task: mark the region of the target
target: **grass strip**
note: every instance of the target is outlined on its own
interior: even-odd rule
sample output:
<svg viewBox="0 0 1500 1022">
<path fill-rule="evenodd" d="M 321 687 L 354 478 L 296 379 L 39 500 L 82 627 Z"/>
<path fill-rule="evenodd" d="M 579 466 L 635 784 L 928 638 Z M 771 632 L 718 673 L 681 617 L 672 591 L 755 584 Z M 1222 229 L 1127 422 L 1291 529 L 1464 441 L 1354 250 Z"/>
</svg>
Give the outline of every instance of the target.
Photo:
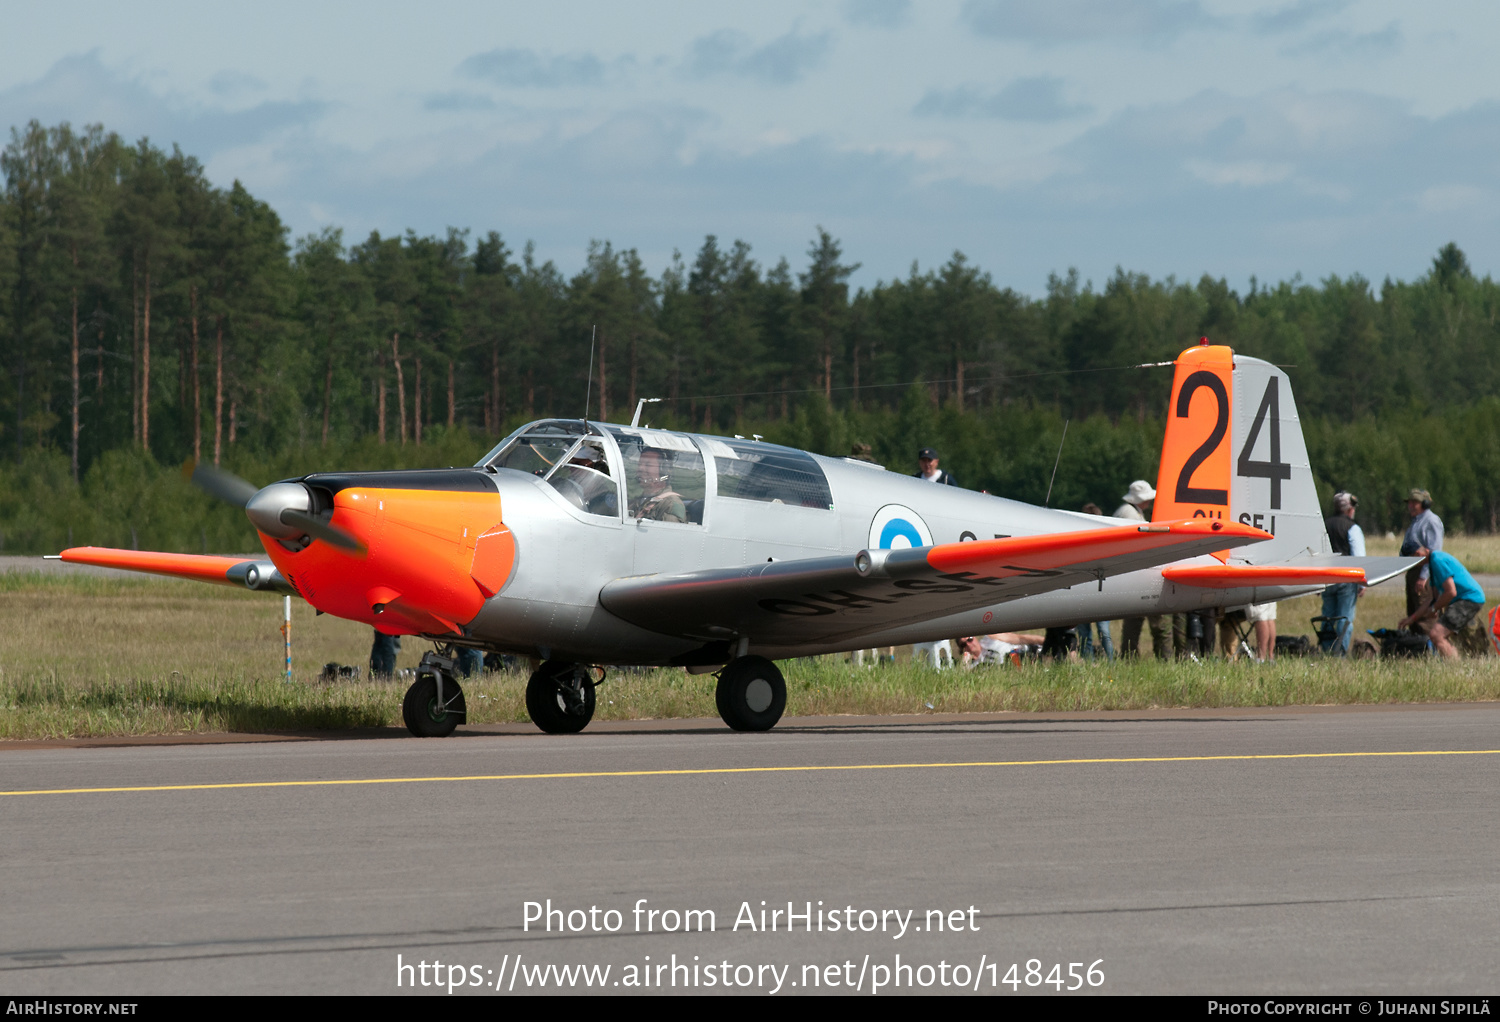
<svg viewBox="0 0 1500 1022">
<path fill-rule="evenodd" d="M 169 581 L 0 573 L 0 611 L 9 626 L 0 636 L 0 740 L 222 732 L 304 731 L 399 726 L 405 683 L 358 681 L 323 684 L 315 679 L 323 663 L 363 664 L 368 656 L 370 629 L 313 612 L 304 602 L 293 601 L 294 681 L 286 684 L 281 675 L 280 600 L 232 589 Z M 1200 663 L 1156 660 L 1033 664 L 938 671 L 910 662 L 856 668 L 844 655 L 785 661 L 789 715 L 1087 711 L 1500 700 L 1500 661 L 1286 659 L 1267 664 L 1210 659 Z M 613 671 L 598 693 L 597 716 L 603 720 L 714 718 L 714 677 L 673 670 Z M 524 722 L 524 673 L 502 671 L 464 682 L 470 721 L 474 724 Z M 1360 603 L 1360 628 L 1392 623 L 1402 610 L 1399 586 L 1372 590 Z M 1302 622 L 1319 610 L 1316 596 L 1281 604 L 1282 632 L 1310 631 Z M 428 643 L 407 639 L 398 666 L 414 667 Z"/>
</svg>

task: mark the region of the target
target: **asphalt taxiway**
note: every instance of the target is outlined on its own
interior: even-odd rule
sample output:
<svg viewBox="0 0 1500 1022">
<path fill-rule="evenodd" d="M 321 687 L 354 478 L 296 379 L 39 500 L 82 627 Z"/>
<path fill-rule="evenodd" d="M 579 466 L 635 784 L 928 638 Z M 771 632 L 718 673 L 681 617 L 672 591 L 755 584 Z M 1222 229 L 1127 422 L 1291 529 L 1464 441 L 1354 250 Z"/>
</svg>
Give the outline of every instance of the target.
<svg viewBox="0 0 1500 1022">
<path fill-rule="evenodd" d="M 1494 989 L 1500 965 L 1500 878 L 1493 866 L 1500 797 L 1500 705 L 1476 705 L 788 720 L 767 735 L 736 735 L 710 720 L 596 725 L 580 736 L 546 737 L 526 727 L 477 729 L 443 740 L 409 739 L 394 731 L 331 739 L 0 745 L 0 790 L 0 815 L 0 987 L 23 993 L 354 992 L 436 992 L 396 965 L 437 961 L 490 990 L 537 992 L 533 965 L 610 965 L 605 987 L 676 957 L 680 990 L 692 965 L 775 966 L 745 990 L 768 991 L 779 967 L 782 993 L 870 986 L 899 953 L 913 982 L 961 964 L 989 992 L 1015 962 L 1021 990 L 1051 994 L 1050 967 L 1096 966 L 1105 993 L 1475 993 Z M 646 910 L 713 911 L 714 931 L 662 933 L 668 914 L 637 932 L 641 898 Z M 825 928 L 760 929 L 761 906 L 809 905 Z M 524 928 L 528 901 L 559 908 L 552 933 Z M 899 936 L 889 913 L 912 913 Z M 615 933 L 601 925 L 608 910 L 620 912 Z"/>
</svg>

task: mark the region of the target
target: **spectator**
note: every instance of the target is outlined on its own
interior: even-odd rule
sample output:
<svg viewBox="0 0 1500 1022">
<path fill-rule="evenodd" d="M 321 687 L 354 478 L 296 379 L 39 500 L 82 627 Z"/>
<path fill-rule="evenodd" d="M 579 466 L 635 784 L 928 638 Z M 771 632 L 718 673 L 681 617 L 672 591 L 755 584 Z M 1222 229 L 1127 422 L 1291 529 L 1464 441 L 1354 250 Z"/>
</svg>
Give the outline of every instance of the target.
<svg viewBox="0 0 1500 1022">
<path fill-rule="evenodd" d="M 872 453 L 872 447 L 869 443 L 857 442 L 852 444 L 849 459 L 874 464 L 878 464 Z"/>
<path fill-rule="evenodd" d="M 965 667 L 980 663 L 1001 663 L 1012 655 L 1026 653 L 1029 647 L 1041 645 L 1045 640 L 1045 636 L 1032 633 L 995 633 L 987 635 L 959 638 L 957 642 Z"/>
<path fill-rule="evenodd" d="M 1322 600 L 1322 617 L 1336 620 L 1325 622 L 1325 628 L 1335 629 L 1326 641 L 1320 642 L 1320 648 L 1326 653 L 1348 656 L 1358 596 L 1362 595 L 1364 587 L 1354 583 L 1341 583 L 1329 586 L 1324 590 Z M 1365 557 L 1366 551 L 1362 530 L 1354 521 L 1359 499 L 1348 492 L 1335 493 L 1333 500 L 1334 509 L 1325 524 L 1334 552 L 1344 556 Z"/>
<path fill-rule="evenodd" d="M 1078 637 L 1075 627 L 1055 627 L 1045 629 L 1041 653 L 1055 660 L 1068 660 L 1077 659 L 1076 654 L 1078 643 Z"/>
<path fill-rule="evenodd" d="M 1172 631 L 1174 652 L 1177 659 L 1187 659 L 1212 653 L 1213 633 L 1212 615 L 1206 613 L 1187 612 L 1172 615 Z"/>
<path fill-rule="evenodd" d="M 1466 628 L 1484 605 L 1485 594 L 1462 564 L 1452 555 L 1424 547 L 1417 548 L 1416 555 L 1426 558 L 1430 574 L 1430 596 L 1419 609 L 1402 620 L 1397 627 L 1405 628 L 1430 618 L 1435 620 L 1427 628 L 1427 634 L 1441 654 L 1448 659 L 1458 658 L 1458 651 L 1449 640 L 1449 636 Z"/>
<path fill-rule="evenodd" d="M 1277 604 L 1273 601 L 1262 604 L 1251 604 L 1245 608 L 1246 619 L 1253 624 L 1256 641 L 1256 658 L 1266 663 L 1275 659 Z"/>
<path fill-rule="evenodd" d="M 1122 657 L 1135 657 L 1139 655 L 1139 640 L 1143 622 L 1149 626 L 1153 644 L 1153 652 L 1158 659 L 1167 659 L 1171 654 L 1171 637 L 1161 615 L 1150 615 L 1143 617 L 1125 618 L 1122 623 L 1122 639 L 1120 651 Z M 1114 512 L 1114 517 L 1140 521 L 1148 521 L 1156 491 L 1146 480 L 1137 480 L 1131 483 L 1121 506 Z"/>
<path fill-rule="evenodd" d="M 470 647 L 458 647 L 455 653 L 455 665 L 458 675 L 462 678 L 468 678 L 479 673 L 483 670 L 483 654 L 480 650 Z"/>
<path fill-rule="evenodd" d="M 1077 626 L 1079 638 L 1079 653 L 1084 660 L 1094 659 L 1094 630 L 1098 631 L 1098 647 L 1105 657 L 1111 661 L 1116 657 L 1112 639 L 1110 622 L 1106 620 L 1092 623 L 1084 623 Z M 1089 502 L 1083 505 L 1081 509 L 1084 513 L 1104 517 L 1104 511 L 1096 504 Z"/>
<path fill-rule="evenodd" d="M 377 680 L 391 680 L 395 673 L 397 652 L 399 648 L 398 640 L 395 636 L 382 633 L 377 629 L 374 633 L 369 663 L 370 677 Z"/>
<path fill-rule="evenodd" d="M 1222 656 L 1229 661 L 1237 660 L 1243 643 L 1240 634 L 1239 625 L 1247 621 L 1244 607 L 1225 611 L 1218 621 L 1219 649 Z M 1247 653 L 1249 648 L 1245 646 Z"/>
<path fill-rule="evenodd" d="M 1420 556 L 1416 551 L 1424 547 L 1432 551 L 1441 551 L 1443 546 L 1444 528 L 1442 521 L 1431 509 L 1432 499 L 1428 491 L 1421 489 L 1412 489 L 1407 500 L 1407 508 L 1411 521 L 1405 534 L 1400 551 L 1400 556 Z M 1423 592 L 1426 587 L 1429 569 L 1425 561 L 1414 566 L 1406 574 L 1407 615 L 1412 615 L 1423 598 Z"/>
<path fill-rule="evenodd" d="M 919 469 L 914 476 L 936 484 L 957 486 L 955 479 L 948 473 L 939 469 L 939 456 L 933 448 L 925 447 L 918 451 L 918 459 Z"/>
<path fill-rule="evenodd" d="M 1093 660 L 1097 654 L 1110 661 L 1115 660 L 1115 650 L 1112 638 L 1110 622 L 1106 620 L 1092 623 L 1084 623 L 1077 626 L 1079 638 L 1079 652 L 1082 659 Z M 1097 629 L 1097 644 L 1093 635 Z"/>
</svg>

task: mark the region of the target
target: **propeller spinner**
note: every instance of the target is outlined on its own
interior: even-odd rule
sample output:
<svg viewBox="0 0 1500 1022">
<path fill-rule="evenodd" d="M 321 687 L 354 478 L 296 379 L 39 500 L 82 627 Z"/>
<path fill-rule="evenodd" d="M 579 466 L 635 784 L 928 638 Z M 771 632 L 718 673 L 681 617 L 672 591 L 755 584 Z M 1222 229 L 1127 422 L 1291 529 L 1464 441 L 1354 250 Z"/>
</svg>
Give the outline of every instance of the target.
<svg viewBox="0 0 1500 1022">
<path fill-rule="evenodd" d="M 302 483 L 278 482 L 259 489 L 244 479 L 216 467 L 196 464 L 190 460 L 184 467 L 184 473 L 195 486 L 212 496 L 243 509 L 254 526 L 262 533 L 283 540 L 294 540 L 309 536 L 360 557 L 366 556 L 367 547 L 358 537 L 312 513 L 312 495 Z"/>
</svg>

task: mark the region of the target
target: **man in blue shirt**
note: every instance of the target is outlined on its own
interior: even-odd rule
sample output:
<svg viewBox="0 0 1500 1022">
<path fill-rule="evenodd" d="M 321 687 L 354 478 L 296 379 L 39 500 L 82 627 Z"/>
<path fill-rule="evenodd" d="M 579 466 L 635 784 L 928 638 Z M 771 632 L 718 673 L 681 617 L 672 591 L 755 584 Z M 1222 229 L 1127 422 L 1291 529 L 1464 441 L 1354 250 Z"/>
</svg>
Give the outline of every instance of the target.
<svg viewBox="0 0 1500 1022">
<path fill-rule="evenodd" d="M 1427 633 L 1440 653 L 1446 658 L 1458 658 L 1458 651 L 1449 640 L 1449 636 L 1464 629 L 1476 616 L 1485 601 L 1485 594 L 1464 567 L 1450 554 L 1424 547 L 1417 548 L 1416 555 L 1428 558 L 1430 598 L 1422 607 L 1401 621 L 1399 627 L 1404 628 L 1427 618 L 1437 618 L 1427 629 Z"/>
</svg>

